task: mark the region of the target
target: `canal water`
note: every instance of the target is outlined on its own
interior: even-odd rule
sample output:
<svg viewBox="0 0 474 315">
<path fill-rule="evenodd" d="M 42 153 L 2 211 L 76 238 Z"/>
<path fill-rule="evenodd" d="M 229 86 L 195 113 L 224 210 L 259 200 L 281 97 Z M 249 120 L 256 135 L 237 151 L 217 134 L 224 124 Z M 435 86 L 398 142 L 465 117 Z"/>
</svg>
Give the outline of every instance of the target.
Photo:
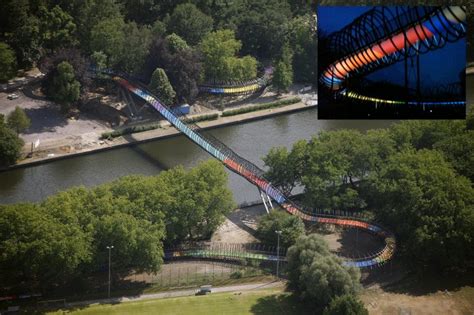
<svg viewBox="0 0 474 315">
<path fill-rule="evenodd" d="M 195 166 L 198 162 L 211 158 L 206 152 L 183 136 L 175 137 L 83 156 L 76 157 L 30 167 L 12 170 L 0 173 L 0 203 L 8 203 L 32 201 L 39 201 L 56 192 L 78 185 L 92 186 L 113 180 L 125 175 L 135 174 L 156 175 L 161 171 L 179 165 L 190 167 Z M 393 121 L 345 121 L 331 120 L 325 121 L 317 120 L 317 109 L 309 110 L 226 127 L 218 128 L 207 131 L 231 148 L 240 155 L 263 169 L 264 165 L 261 159 L 273 146 L 285 146 L 289 148 L 299 139 L 308 139 L 322 130 L 333 130 L 343 128 L 350 128 L 362 131 L 373 128 L 381 128 L 389 126 Z M 239 176 L 229 171 L 229 187 L 233 192 L 235 201 L 239 204 L 258 200 L 259 196 L 255 187 Z"/>
</svg>

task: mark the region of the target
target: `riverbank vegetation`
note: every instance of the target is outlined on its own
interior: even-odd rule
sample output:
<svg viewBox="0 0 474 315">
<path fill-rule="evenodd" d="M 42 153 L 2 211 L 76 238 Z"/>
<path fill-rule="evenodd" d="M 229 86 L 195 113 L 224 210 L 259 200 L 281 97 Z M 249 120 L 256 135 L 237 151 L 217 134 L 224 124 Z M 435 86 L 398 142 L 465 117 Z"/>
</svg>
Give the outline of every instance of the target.
<svg viewBox="0 0 474 315">
<path fill-rule="evenodd" d="M 267 174 L 268 178 L 287 192 L 291 192 L 295 186 L 300 185 L 304 188 L 302 202 L 306 208 L 315 210 L 336 209 L 348 211 L 369 211 L 380 222 L 395 232 L 399 245 L 399 254 L 409 266 L 416 270 L 427 271 L 462 271 L 474 268 L 474 196 L 473 179 L 474 133 L 471 122 L 473 117 L 472 109 L 466 121 L 408 121 L 397 123 L 386 129 L 370 130 L 364 133 L 354 130 L 342 130 L 321 132 L 310 140 L 297 141 L 291 150 L 284 148 L 273 148 L 263 160 L 269 168 Z"/>
<path fill-rule="evenodd" d="M 301 102 L 301 99 L 297 97 L 293 98 L 272 102 L 264 103 L 256 105 L 233 109 L 226 110 L 222 112 L 222 117 L 237 115 L 250 112 L 267 109 L 274 108 L 276 108 Z"/>
<path fill-rule="evenodd" d="M 124 177 L 111 183 L 89 189 L 78 187 L 54 195 L 39 203 L 22 203 L 10 205 L 0 205 L 0 274 L 2 281 L 1 290 L 9 294 L 37 290 L 41 291 L 73 283 L 79 288 L 87 283 L 86 278 L 95 272 L 105 270 L 107 261 L 107 246 L 113 246 L 114 261 L 112 268 L 125 274 L 130 271 L 157 272 L 163 262 L 163 247 L 185 241 L 207 239 L 223 220 L 225 215 L 234 207 L 231 193 L 227 187 L 227 176 L 222 165 L 216 161 L 207 161 L 188 171 L 178 167 L 151 177 L 137 175 Z"/>
</svg>

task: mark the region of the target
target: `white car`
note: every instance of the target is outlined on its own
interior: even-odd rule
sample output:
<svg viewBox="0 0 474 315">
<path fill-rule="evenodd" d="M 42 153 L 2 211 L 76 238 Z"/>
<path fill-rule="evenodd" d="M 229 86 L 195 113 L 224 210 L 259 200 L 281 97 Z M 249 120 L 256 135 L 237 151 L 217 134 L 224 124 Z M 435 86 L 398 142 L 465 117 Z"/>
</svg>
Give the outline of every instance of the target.
<svg viewBox="0 0 474 315">
<path fill-rule="evenodd" d="M 12 93 L 13 94 L 9 94 L 7 97 L 7 99 L 12 100 L 17 99 L 20 97 L 16 94 Z"/>
</svg>

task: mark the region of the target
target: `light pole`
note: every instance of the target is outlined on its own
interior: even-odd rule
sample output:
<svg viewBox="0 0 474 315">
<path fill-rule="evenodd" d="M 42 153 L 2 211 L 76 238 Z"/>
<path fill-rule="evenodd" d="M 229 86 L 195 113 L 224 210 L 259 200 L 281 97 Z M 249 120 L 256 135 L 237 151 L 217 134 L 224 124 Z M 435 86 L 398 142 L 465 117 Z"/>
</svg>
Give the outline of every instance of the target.
<svg viewBox="0 0 474 315">
<path fill-rule="evenodd" d="M 276 230 L 275 232 L 277 235 L 277 268 L 276 273 L 278 280 L 279 278 L 279 253 L 280 247 L 279 249 L 280 238 L 282 231 L 280 230 Z"/>
<path fill-rule="evenodd" d="M 108 267 L 109 265 L 108 272 L 108 298 L 110 298 L 111 280 L 111 249 L 115 248 L 113 247 L 115 246 L 107 246 L 108 252 L 109 253 L 108 258 L 108 263 L 109 261 Z"/>
</svg>

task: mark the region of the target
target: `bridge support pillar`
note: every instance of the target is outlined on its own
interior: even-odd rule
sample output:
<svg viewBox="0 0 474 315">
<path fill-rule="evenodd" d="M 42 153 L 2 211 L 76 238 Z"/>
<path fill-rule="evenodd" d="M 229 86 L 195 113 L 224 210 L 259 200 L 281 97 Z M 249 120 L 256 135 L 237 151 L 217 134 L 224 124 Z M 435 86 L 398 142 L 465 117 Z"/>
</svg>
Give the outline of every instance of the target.
<svg viewBox="0 0 474 315">
<path fill-rule="evenodd" d="M 265 195 L 267 198 L 271 209 L 274 209 L 271 199 L 268 195 L 269 194 L 265 194 Z"/>
<path fill-rule="evenodd" d="M 265 193 L 261 190 L 259 188 L 259 192 L 264 205 L 267 213 L 269 213 L 269 208 L 266 201 L 265 197 Z"/>
<path fill-rule="evenodd" d="M 135 104 L 132 97 L 128 91 L 121 88 L 120 87 L 120 91 L 122 98 L 126 103 L 129 109 L 130 113 L 130 117 L 133 118 L 137 113 L 136 105 Z"/>
</svg>

